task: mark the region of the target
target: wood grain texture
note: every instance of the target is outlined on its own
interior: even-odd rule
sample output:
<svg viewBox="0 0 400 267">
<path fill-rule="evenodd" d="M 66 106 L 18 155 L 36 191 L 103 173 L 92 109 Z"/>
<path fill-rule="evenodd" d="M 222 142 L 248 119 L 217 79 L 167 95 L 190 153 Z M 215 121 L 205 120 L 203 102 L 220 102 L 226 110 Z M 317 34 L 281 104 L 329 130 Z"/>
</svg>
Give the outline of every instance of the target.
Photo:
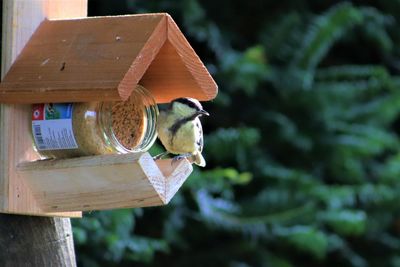
<svg viewBox="0 0 400 267">
<path fill-rule="evenodd" d="M 177 192 L 182 185 L 193 170 L 192 166 L 187 164 L 186 160 L 182 162 L 178 163 L 171 164 L 171 160 L 157 160 L 156 163 L 166 179 L 165 184 L 165 203 L 168 203 Z"/>
<path fill-rule="evenodd" d="M 123 80 L 119 83 L 118 88 L 118 92 L 122 99 L 125 100 L 129 97 L 133 90 L 139 82 L 142 77 L 159 52 L 167 37 L 167 22 L 166 15 L 162 13 L 162 19 L 154 29 L 152 33 L 145 44 L 137 57 L 136 57 L 126 73 Z M 147 16 L 151 17 L 155 15 L 149 14 Z M 147 88 L 148 90 L 152 90 L 152 88 Z M 139 29 L 143 27 L 138 26 Z"/>
<path fill-rule="evenodd" d="M 127 99 L 137 84 L 142 83 L 148 90 L 152 92 L 158 102 L 166 102 L 178 97 L 186 96 L 198 98 L 200 100 L 209 100 L 215 97 L 217 93 L 217 86 L 208 71 L 175 23 L 169 15 L 164 13 L 89 18 L 69 20 L 51 20 L 42 22 L 40 26 L 9 71 L 0 85 L 0 102 L 9 103 L 73 102 L 123 100 Z"/>
<path fill-rule="evenodd" d="M 158 103 L 164 103 L 169 102 L 175 98 L 180 97 L 192 97 L 202 101 L 206 101 L 215 98 L 218 91 L 218 87 L 203 63 L 193 49 L 174 21 L 171 16 L 167 15 L 167 40 L 161 49 L 159 53 L 146 72 L 140 82 L 145 88 L 150 88 Z"/>
<path fill-rule="evenodd" d="M 98 156 L 70 159 L 45 161 L 29 162 L 19 164 L 18 169 L 19 173 L 27 182 L 41 208 L 46 211 L 102 210 L 114 208 L 141 207 L 155 206 L 167 204 L 192 171 L 192 166 L 186 159 L 172 164 L 170 160 L 161 160 L 156 163 L 148 153 L 139 155 L 135 154 L 113 155 Z"/>
<path fill-rule="evenodd" d="M 155 14 L 147 16 L 140 15 L 111 17 L 99 17 L 82 19 L 45 21 L 42 23 L 7 74 L 1 85 L 4 90 L 27 102 L 82 102 L 82 99 L 89 100 L 116 100 L 120 99 L 118 91 L 126 98 L 130 94 L 166 38 L 166 34 L 155 42 L 153 33 L 159 33 L 161 28 L 165 31 L 165 24 L 157 27 L 165 19 L 165 15 Z M 7 93 L 0 96 L 2 100 L 6 97 Z M 23 93 L 24 98 L 20 97 L 19 93 Z"/>
<path fill-rule="evenodd" d="M 49 215 L 71 217 L 81 216 L 80 212 L 50 214 L 44 213 L 38 206 L 31 192 L 16 171 L 16 166 L 19 162 L 35 160 L 39 156 L 33 151 L 30 134 L 29 123 L 31 114 L 29 105 L 20 105 L 12 104 L 10 105 L 0 105 L 0 212 L 7 213 L 14 213 L 30 215 Z M 6 73 L 29 39 L 38 26 L 46 17 L 59 18 L 66 18 L 86 16 L 87 8 L 87 0 L 82 0 L 60 1 L 45 1 L 5 0 L 3 5 L 2 54 L 2 78 Z M 56 8 L 59 4 L 66 4 L 61 8 Z"/>
</svg>

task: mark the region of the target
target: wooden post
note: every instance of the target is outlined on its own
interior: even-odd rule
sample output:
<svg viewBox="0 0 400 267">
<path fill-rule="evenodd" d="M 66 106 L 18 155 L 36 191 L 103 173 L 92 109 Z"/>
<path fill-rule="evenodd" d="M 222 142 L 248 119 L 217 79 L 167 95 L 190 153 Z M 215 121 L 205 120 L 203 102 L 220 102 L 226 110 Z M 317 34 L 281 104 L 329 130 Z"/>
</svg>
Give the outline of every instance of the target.
<svg viewBox="0 0 400 267">
<path fill-rule="evenodd" d="M 6 213 L 19 213 L 20 210 L 30 210 L 30 214 L 43 214 L 37 205 L 30 190 L 19 176 L 16 170 L 18 163 L 32 161 L 38 159 L 38 154 L 34 151 L 30 134 L 29 122 L 31 115 L 31 106 L 18 104 L 0 104 L 0 200 L 0 211 Z M 70 18 L 86 16 L 87 11 L 86 0 L 4 0 L 3 5 L 2 44 L 2 79 L 39 25 L 45 18 Z M 80 216 L 80 213 L 65 213 L 58 216 L 73 217 Z M 17 136 L 17 141 L 10 142 Z M 13 196 L 11 199 L 7 196 Z"/>
<path fill-rule="evenodd" d="M 10 215 L 0 215 L 0 266 L 75 266 L 75 260 L 71 228 L 69 219 L 53 218 L 46 218 Z M 39 24 L 46 18 L 69 18 L 86 16 L 87 10 L 87 0 L 3 0 L 2 45 L 2 78 Z M 27 127 L 23 129 L 13 127 L 15 120 L 25 119 L 27 105 L 0 105 L 0 189 L 0 195 L 14 194 L 25 199 L 14 205 L 29 205 L 32 200 L 32 196 L 21 180 L 8 178 L 14 174 L 15 167 L 9 159 L 16 158 L 22 161 L 34 160 L 37 156 L 33 151 L 29 142 L 22 142 L 14 144 L 8 142 L 15 131 L 27 131 Z M 15 181 L 18 185 L 10 185 L 8 181 Z M 10 192 L 10 188 L 18 188 L 17 191 Z M 7 203 L 0 203 L 1 207 Z"/>
</svg>

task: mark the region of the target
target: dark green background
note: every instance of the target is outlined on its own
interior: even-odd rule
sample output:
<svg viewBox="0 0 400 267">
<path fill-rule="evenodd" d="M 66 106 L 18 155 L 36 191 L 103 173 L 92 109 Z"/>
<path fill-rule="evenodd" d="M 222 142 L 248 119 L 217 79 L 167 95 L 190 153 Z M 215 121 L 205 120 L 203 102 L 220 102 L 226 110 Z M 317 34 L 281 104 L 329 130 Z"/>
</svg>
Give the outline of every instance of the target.
<svg viewBox="0 0 400 267">
<path fill-rule="evenodd" d="M 212 115 L 204 120 L 206 169 L 196 169 L 168 206 L 158 208 L 132 209 L 87 213 L 84 218 L 73 220 L 77 257 L 80 266 L 227 266 L 237 267 L 260 266 L 286 267 L 295 266 L 400 266 L 400 156 L 399 152 L 400 70 L 400 0 L 357 1 L 283 0 L 279 1 L 199 0 L 165 1 L 89 1 L 89 15 L 110 15 L 152 12 L 167 12 L 171 14 L 219 85 L 219 96 L 204 106 Z M 161 151 L 161 146 L 154 146 L 151 152 L 155 154 Z"/>
</svg>

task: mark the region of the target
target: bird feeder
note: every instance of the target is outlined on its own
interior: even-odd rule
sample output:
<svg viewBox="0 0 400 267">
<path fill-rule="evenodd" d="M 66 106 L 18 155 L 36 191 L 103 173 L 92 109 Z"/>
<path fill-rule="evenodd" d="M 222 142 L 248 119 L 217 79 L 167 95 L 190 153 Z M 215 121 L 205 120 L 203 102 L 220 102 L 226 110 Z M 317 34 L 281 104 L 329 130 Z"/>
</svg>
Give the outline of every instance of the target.
<svg viewBox="0 0 400 267">
<path fill-rule="evenodd" d="M 164 13 L 135 15 L 57 20 L 43 20 L 7 73 L 0 85 L 0 103 L 14 104 L 12 121 L 4 121 L 2 126 L 10 127 L 9 135 L 0 137 L 7 143 L 8 152 L 6 160 L 11 167 L 7 170 L 0 170 L 6 173 L 0 181 L 0 212 L 49 216 L 81 216 L 81 211 L 131 207 L 157 206 L 168 203 L 192 171 L 192 165 L 186 160 L 175 162 L 168 160 L 154 160 L 148 153 L 138 154 L 103 155 L 68 159 L 50 160 L 36 160 L 37 156 L 32 148 L 29 126 L 30 103 L 110 101 L 126 100 L 139 83 L 151 92 L 157 103 L 163 103 L 179 97 L 191 97 L 204 101 L 214 98 L 217 93 L 217 86 L 207 70 L 171 17 Z"/>
</svg>

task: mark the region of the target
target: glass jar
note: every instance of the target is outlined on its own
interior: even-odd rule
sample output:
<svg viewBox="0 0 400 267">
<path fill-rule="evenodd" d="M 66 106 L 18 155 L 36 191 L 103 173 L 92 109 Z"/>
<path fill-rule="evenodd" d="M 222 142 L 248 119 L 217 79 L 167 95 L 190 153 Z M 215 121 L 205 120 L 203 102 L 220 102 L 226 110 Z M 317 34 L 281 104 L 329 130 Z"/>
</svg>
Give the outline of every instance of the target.
<svg viewBox="0 0 400 267">
<path fill-rule="evenodd" d="M 127 101 L 105 102 L 66 103 L 54 104 L 45 104 L 33 105 L 32 120 L 32 132 L 34 147 L 43 158 L 67 158 L 92 155 L 142 152 L 147 151 L 152 145 L 157 137 L 156 128 L 156 122 L 158 114 L 158 109 L 155 100 L 145 88 L 138 85 Z"/>
</svg>

